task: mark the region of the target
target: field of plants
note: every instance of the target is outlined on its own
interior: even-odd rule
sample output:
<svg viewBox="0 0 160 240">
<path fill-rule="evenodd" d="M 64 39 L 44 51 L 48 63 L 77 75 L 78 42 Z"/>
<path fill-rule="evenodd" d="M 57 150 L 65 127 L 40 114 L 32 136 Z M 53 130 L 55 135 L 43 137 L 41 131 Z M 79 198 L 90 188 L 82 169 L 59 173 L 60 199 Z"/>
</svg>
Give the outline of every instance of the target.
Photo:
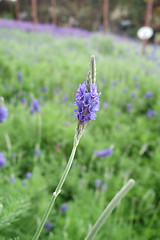
<svg viewBox="0 0 160 240">
<path fill-rule="evenodd" d="M 41 234 L 40 240 L 83 240 L 91 227 L 109 202 L 124 184 L 132 177 L 137 182 L 133 188 L 122 201 L 107 220 L 97 235 L 95 240 L 160 240 L 160 234 L 160 172 L 160 46 L 153 45 L 148 47 L 146 56 L 141 56 L 141 43 L 129 39 L 111 35 L 93 34 L 80 30 L 55 28 L 50 32 L 50 28 L 41 26 L 34 31 L 33 26 L 20 23 L 0 21 L 0 96 L 4 97 L 4 104 L 8 109 L 8 115 L 4 122 L 0 122 L 0 240 L 28 240 L 32 238 L 65 168 L 72 149 L 74 135 L 77 122 L 77 118 L 73 115 L 76 89 L 86 80 L 91 55 L 95 55 L 96 59 L 98 92 L 101 92 L 100 101 L 100 107 L 96 121 L 90 121 L 80 141 L 71 170 L 67 179 Z"/>
</svg>

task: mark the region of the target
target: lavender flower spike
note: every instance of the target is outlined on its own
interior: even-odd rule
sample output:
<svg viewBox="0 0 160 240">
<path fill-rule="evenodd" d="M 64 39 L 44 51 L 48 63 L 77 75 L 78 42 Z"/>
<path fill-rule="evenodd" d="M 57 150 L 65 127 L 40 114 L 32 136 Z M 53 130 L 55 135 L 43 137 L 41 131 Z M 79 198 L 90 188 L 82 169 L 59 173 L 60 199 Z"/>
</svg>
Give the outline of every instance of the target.
<svg viewBox="0 0 160 240">
<path fill-rule="evenodd" d="M 99 109 L 99 103 L 100 105 L 99 98 L 100 94 L 97 93 L 97 87 L 95 83 L 96 81 L 96 72 L 95 57 L 93 56 L 92 55 L 91 60 L 90 66 L 89 68 L 87 81 L 80 85 L 77 91 L 76 96 L 76 101 L 74 104 L 79 108 L 75 110 L 75 114 L 78 118 L 78 121 L 76 129 L 75 134 L 72 151 L 69 159 L 65 169 L 61 178 L 54 192 L 53 193 L 52 197 L 47 209 L 44 214 L 44 215 L 36 232 L 32 240 L 38 240 L 38 239 L 45 224 L 53 206 L 56 199 L 60 193 L 63 185 L 66 179 L 73 162 L 76 150 L 79 143 L 81 137 L 89 120 L 95 120 L 96 116 L 96 113 Z M 61 211 L 64 211 L 63 212 L 67 210 L 67 206 L 68 205 L 65 204 L 61 205 Z"/>
<path fill-rule="evenodd" d="M 0 97 L 0 123 L 4 122 L 8 115 L 8 111 L 7 107 L 4 106 L 4 98 L 2 97 Z"/>
<path fill-rule="evenodd" d="M 79 108 L 73 111 L 75 112 L 74 115 L 75 115 L 78 117 L 77 131 L 78 136 L 80 133 L 80 136 L 83 132 L 87 124 L 90 120 L 96 120 L 96 113 L 99 109 L 100 101 L 99 102 L 99 97 L 101 93 L 98 94 L 97 92 L 96 77 L 96 70 L 95 57 L 93 56 L 91 56 L 91 60 L 88 72 L 88 75 L 87 82 L 84 82 L 82 85 L 80 84 L 76 94 L 76 102 L 73 104 L 75 105 Z"/>
</svg>

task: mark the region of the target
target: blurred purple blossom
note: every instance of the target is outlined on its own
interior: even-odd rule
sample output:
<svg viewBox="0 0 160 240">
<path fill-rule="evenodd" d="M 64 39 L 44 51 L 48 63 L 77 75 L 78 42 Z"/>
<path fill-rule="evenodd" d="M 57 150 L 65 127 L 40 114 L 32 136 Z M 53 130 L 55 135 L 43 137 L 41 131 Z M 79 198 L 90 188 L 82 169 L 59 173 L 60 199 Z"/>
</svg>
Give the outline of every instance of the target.
<svg viewBox="0 0 160 240">
<path fill-rule="evenodd" d="M 132 100 L 133 99 L 136 98 L 136 93 L 134 91 L 131 95 Z"/>
<path fill-rule="evenodd" d="M 148 109 L 148 111 L 146 113 L 146 117 L 155 117 L 157 113 L 153 110 L 152 109 Z"/>
<path fill-rule="evenodd" d="M 26 178 L 28 179 L 32 177 L 32 173 L 31 172 L 27 172 L 25 175 Z"/>
<path fill-rule="evenodd" d="M 53 227 L 51 222 L 47 221 L 44 226 L 46 229 L 51 229 Z"/>
<path fill-rule="evenodd" d="M 18 72 L 17 77 L 19 83 L 23 82 L 22 81 L 22 73 L 20 72 Z"/>
<path fill-rule="evenodd" d="M 118 84 L 118 80 L 113 80 L 112 83 L 113 85 L 117 85 Z"/>
<path fill-rule="evenodd" d="M 39 149 L 35 149 L 34 151 L 34 155 L 38 157 L 42 156 L 41 155 L 41 150 Z"/>
<path fill-rule="evenodd" d="M 7 107 L 3 106 L 0 106 L 0 123 L 4 122 L 8 115 L 8 111 Z"/>
<path fill-rule="evenodd" d="M 135 88 L 139 88 L 140 86 L 139 82 L 138 84 L 137 82 L 135 85 Z"/>
<path fill-rule="evenodd" d="M 9 180 L 10 180 L 10 182 L 14 183 L 16 180 L 14 176 L 11 176 Z"/>
<path fill-rule="evenodd" d="M 26 105 L 28 103 L 26 98 L 24 96 L 21 101 L 23 103 Z"/>
<path fill-rule="evenodd" d="M 69 98 L 68 94 L 65 94 L 64 98 L 61 100 L 61 103 L 63 103 L 67 102 Z"/>
<path fill-rule="evenodd" d="M 135 81 L 138 81 L 138 77 L 137 76 L 133 76 L 133 78 L 131 78 Z"/>
<path fill-rule="evenodd" d="M 3 154 L 4 153 L 0 153 L 0 168 L 4 167 L 6 163 L 6 159 Z"/>
<path fill-rule="evenodd" d="M 126 107 L 129 113 L 130 111 L 131 113 L 132 104 L 131 103 L 127 103 L 126 106 Z"/>
<path fill-rule="evenodd" d="M 48 90 L 48 86 L 44 86 L 43 88 L 44 92 L 47 92 Z"/>
<path fill-rule="evenodd" d="M 96 151 L 93 153 L 99 157 L 103 157 L 112 155 L 113 153 L 113 148 L 110 147 L 103 150 L 97 151 Z"/>
<path fill-rule="evenodd" d="M 123 90 L 123 93 L 127 93 L 128 91 L 129 90 L 125 87 Z"/>
<path fill-rule="evenodd" d="M 152 91 L 148 91 L 147 93 L 146 91 L 145 97 L 148 98 L 152 97 L 153 96 L 153 92 Z"/>
<path fill-rule="evenodd" d="M 94 183 L 95 188 L 100 188 L 101 187 L 101 183 L 102 183 L 100 179 L 96 179 Z"/>
<path fill-rule="evenodd" d="M 108 102 L 104 102 L 103 105 L 103 109 L 107 109 L 109 104 Z"/>
<path fill-rule="evenodd" d="M 31 114 L 35 113 L 33 112 L 38 112 L 39 114 L 40 110 L 39 101 L 37 99 L 33 99 L 35 100 L 32 100 L 31 104 L 32 108 L 30 111 Z"/>
<path fill-rule="evenodd" d="M 68 208 L 68 204 L 67 203 L 63 203 L 62 205 L 61 203 L 60 210 L 63 214 L 64 213 L 66 212 Z"/>
<path fill-rule="evenodd" d="M 25 186 L 27 185 L 27 181 L 25 179 L 23 182 L 22 180 L 22 185 Z"/>
</svg>

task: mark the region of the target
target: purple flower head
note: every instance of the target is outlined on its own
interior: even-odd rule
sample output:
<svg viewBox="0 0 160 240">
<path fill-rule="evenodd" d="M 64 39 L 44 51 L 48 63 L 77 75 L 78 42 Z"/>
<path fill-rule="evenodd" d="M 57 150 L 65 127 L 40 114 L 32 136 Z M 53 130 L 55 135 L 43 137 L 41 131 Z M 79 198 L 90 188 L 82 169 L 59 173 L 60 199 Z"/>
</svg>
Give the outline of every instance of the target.
<svg viewBox="0 0 160 240">
<path fill-rule="evenodd" d="M 81 135 L 84 131 L 85 128 L 87 124 L 90 120 L 96 120 L 96 113 L 99 109 L 100 102 L 99 99 L 100 94 L 97 93 L 96 77 L 96 70 L 95 57 L 93 56 L 91 56 L 91 60 L 89 68 L 88 73 L 87 81 L 82 84 L 83 85 L 80 84 L 76 94 L 76 101 L 73 105 L 77 106 L 77 109 L 74 110 L 74 115 L 77 116 L 78 120 L 76 131 L 76 136 L 81 136 Z"/>
<path fill-rule="evenodd" d="M 14 176 L 11 176 L 9 180 L 10 180 L 10 182 L 14 183 L 16 180 Z"/>
<path fill-rule="evenodd" d="M 20 72 L 18 72 L 17 77 L 19 83 L 23 82 L 22 81 L 22 73 Z"/>
<path fill-rule="evenodd" d="M 4 122 L 8 115 L 8 109 L 4 106 L 0 106 L 0 123 Z"/>
<path fill-rule="evenodd" d="M 6 163 L 6 159 L 3 155 L 3 153 L 0 153 L 0 168 L 4 167 Z"/>
<path fill-rule="evenodd" d="M 47 221 L 44 226 L 46 229 L 51 229 L 52 227 L 52 223 L 48 221 Z"/>
<path fill-rule="evenodd" d="M 97 88 L 96 84 L 91 84 L 90 87 L 90 92 L 87 92 L 87 90 L 86 81 L 82 86 L 81 84 L 79 88 L 77 91 L 76 97 L 76 101 L 73 105 L 77 105 L 78 109 L 76 109 L 74 115 L 76 115 L 77 116 L 80 123 L 86 122 L 86 123 L 90 120 L 96 120 L 96 114 L 95 114 L 99 109 L 99 103 L 100 105 L 99 98 L 100 94 L 97 93 Z"/>
<path fill-rule="evenodd" d="M 109 156 L 113 154 L 113 148 L 111 147 L 108 148 L 103 150 L 97 151 L 95 153 L 98 157 L 102 157 Z"/>
<path fill-rule="evenodd" d="M 61 203 L 60 210 L 63 214 L 64 213 L 66 212 L 68 208 L 68 204 L 67 203 L 63 203 L 62 205 Z"/>
<path fill-rule="evenodd" d="M 146 113 L 146 117 L 155 117 L 157 113 L 153 110 L 152 109 L 148 109 L 148 111 Z"/>
<path fill-rule="evenodd" d="M 99 103 L 100 105 L 99 98 L 100 94 L 97 93 L 97 88 L 96 84 L 91 84 L 90 86 L 90 90 L 88 93 L 87 88 L 87 84 L 86 82 L 82 85 L 80 85 L 76 95 L 76 101 L 73 105 L 77 105 L 78 109 L 76 109 L 74 115 L 76 115 L 77 116 L 80 123 L 81 125 L 83 122 L 87 122 L 86 123 L 90 120 L 95 120 L 96 118 L 96 114 L 95 114 L 99 109 Z"/>
<path fill-rule="evenodd" d="M 38 112 L 39 114 L 40 110 L 39 101 L 36 99 L 34 99 L 31 103 L 32 109 L 31 107 L 30 113 L 33 114 L 34 112 Z"/>
<path fill-rule="evenodd" d="M 31 172 L 27 172 L 25 175 L 26 178 L 28 179 L 32 177 L 32 173 Z"/>
<path fill-rule="evenodd" d="M 153 96 L 153 92 L 149 91 L 147 93 L 146 91 L 145 97 L 148 98 L 152 97 Z"/>
<path fill-rule="evenodd" d="M 96 179 L 94 183 L 95 188 L 100 188 L 101 187 L 101 183 L 102 183 L 100 179 Z"/>
</svg>

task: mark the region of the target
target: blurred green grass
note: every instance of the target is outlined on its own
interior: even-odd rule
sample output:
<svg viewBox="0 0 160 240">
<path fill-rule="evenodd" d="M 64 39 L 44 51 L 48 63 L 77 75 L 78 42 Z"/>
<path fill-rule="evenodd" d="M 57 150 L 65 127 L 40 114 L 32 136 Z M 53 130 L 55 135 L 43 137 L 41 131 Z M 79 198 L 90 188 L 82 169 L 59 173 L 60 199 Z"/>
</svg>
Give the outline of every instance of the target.
<svg viewBox="0 0 160 240">
<path fill-rule="evenodd" d="M 76 119 L 73 115 L 75 96 L 75 92 L 78 86 L 86 80 L 90 57 L 93 53 L 96 57 L 97 69 L 97 79 L 98 91 L 101 91 L 101 108 L 97 116 L 97 120 L 89 123 L 79 145 L 71 171 L 63 187 L 61 195 L 57 200 L 55 206 L 50 215 L 49 220 L 54 225 L 51 230 L 44 229 L 40 239 L 70 240 L 75 239 L 79 240 L 83 239 L 94 222 L 115 194 L 130 177 L 136 179 L 136 185 L 109 218 L 97 236 L 97 240 L 103 239 L 158 240 L 160 236 L 159 230 L 160 226 L 159 217 L 160 213 L 159 202 L 160 196 L 159 192 L 160 184 L 159 165 L 160 143 L 159 132 L 160 128 L 159 115 L 160 101 L 160 79 L 159 60 L 160 54 L 157 49 L 155 53 L 150 45 L 146 57 L 140 57 L 141 45 L 135 42 L 111 36 L 107 37 L 95 34 L 88 38 L 57 38 L 49 34 L 21 32 L 17 30 L 8 30 L 2 29 L 0 33 L 0 93 L 5 99 L 5 103 L 9 111 L 9 115 L 7 119 L 0 127 L 1 138 L 0 143 L 0 152 L 3 152 L 7 160 L 6 166 L 0 170 L 0 203 L 4 204 L 0 217 L 0 239 L 4 240 L 20 238 L 26 240 L 31 239 L 63 172 L 72 148 Z M 40 101 L 41 109 L 41 138 L 39 143 L 38 137 L 39 131 L 38 114 L 30 115 L 29 104 L 34 97 Z M 108 157 L 99 158 L 94 155 L 94 151 L 106 148 L 114 144 L 114 154 Z M 106 190 L 95 189 L 94 184 L 95 179 L 99 179 L 106 184 Z M 27 171 L 32 172 L 32 178 L 27 180 L 27 186 L 22 185 Z M 65 202 L 68 204 L 68 210 L 64 214 L 60 212 L 60 205 Z M 146 117 L 147 109 L 153 109 L 157 113 L 155 117 Z M 40 157 L 33 155 L 37 144 L 40 144 L 41 153 Z M 19 83 L 17 79 L 17 72 L 22 72 L 23 81 Z M 148 90 L 154 93 L 152 97 L 148 99 L 144 96 Z M 9 179 L 13 174 L 17 182 L 11 183 Z M 126 106 L 130 102 L 132 106 L 130 113 Z M 22 103 L 22 98 L 26 98 L 27 104 Z M 44 91 L 44 86 L 48 86 L 48 91 Z M 136 94 L 136 98 L 132 98 L 132 93 Z M 107 109 L 103 104 L 108 102 Z"/>
</svg>

